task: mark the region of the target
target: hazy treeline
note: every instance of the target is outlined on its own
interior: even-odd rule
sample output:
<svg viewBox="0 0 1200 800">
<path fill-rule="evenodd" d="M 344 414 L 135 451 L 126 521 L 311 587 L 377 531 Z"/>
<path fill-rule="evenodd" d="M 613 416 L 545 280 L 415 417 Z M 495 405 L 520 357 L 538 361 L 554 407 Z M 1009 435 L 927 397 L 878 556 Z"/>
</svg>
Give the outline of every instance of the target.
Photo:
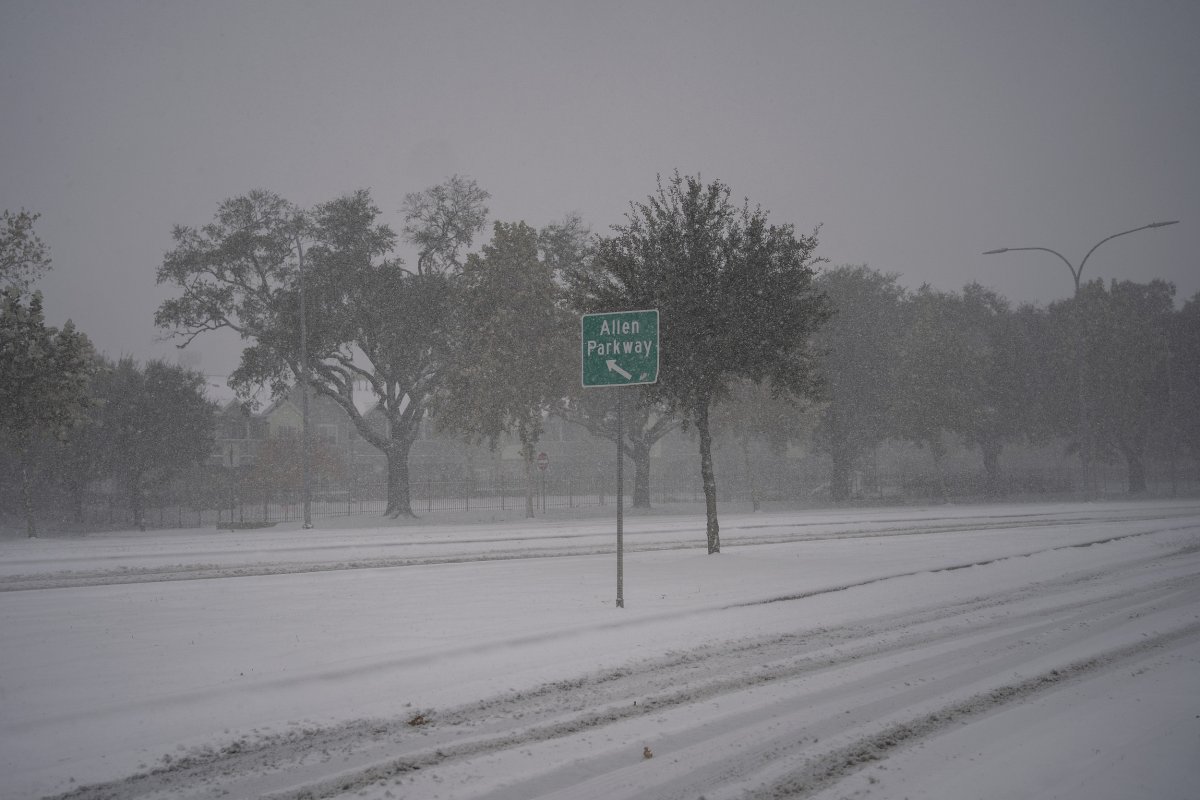
<svg viewBox="0 0 1200 800">
<path fill-rule="evenodd" d="M 862 267 L 840 267 L 824 272 L 818 282 L 838 312 L 818 335 L 823 348 L 824 404 L 816 413 L 815 442 L 832 459 L 832 496 L 847 497 L 849 473 L 862 456 L 883 440 L 898 439 L 926 446 L 936 462 L 954 440 L 978 450 L 991 487 L 998 487 L 1004 447 L 1008 445 L 1059 441 L 1085 461 L 1124 462 L 1130 493 L 1146 491 L 1145 462 L 1151 456 L 1200 456 L 1200 298 L 1195 296 L 1176 309 L 1173 286 L 1164 282 L 1095 281 L 1081 285 L 1078 297 L 1041 306 L 1013 306 L 995 292 L 975 284 L 950 293 L 924 286 L 914 291 L 903 289 L 897 277 Z"/>
<path fill-rule="evenodd" d="M 509 435 L 520 443 L 532 497 L 533 460 L 547 415 L 557 415 L 615 443 L 615 403 L 623 403 L 623 450 L 635 469 L 635 505 L 649 505 L 650 450 L 661 438 L 682 427 L 699 433 L 703 468 L 706 436 L 739 443 L 798 444 L 829 456 L 832 499 L 850 498 L 853 474 L 873 448 L 886 441 L 917 442 L 937 462 L 952 443 L 976 448 L 993 491 L 998 488 L 1006 445 L 1059 442 L 1084 463 L 1124 462 L 1131 493 L 1145 491 L 1145 461 L 1157 455 L 1200 457 L 1200 294 L 1177 308 L 1171 284 L 1090 281 L 1070 300 L 1018 307 L 978 284 L 955 291 L 903 288 L 899 277 L 863 266 L 825 266 L 817 256 L 817 238 L 770 222 L 762 210 L 730 203 L 728 187 L 675 175 L 607 235 L 595 235 L 574 215 L 537 230 L 523 222 L 494 222 L 483 245 L 489 194 L 461 176 L 406 197 L 400 233 L 383 224 L 368 191 L 359 191 L 304 210 L 270 192 L 256 191 L 221 203 L 212 223 L 177 227 L 156 278 L 174 293 L 155 313 L 156 323 L 185 343 L 212 330 L 232 329 L 247 343 L 230 384 L 248 399 L 263 385 L 280 394 L 299 380 L 343 408 L 365 442 L 387 456 L 388 515 L 412 515 L 407 456 L 425 421 L 475 442 L 494 443 Z M 66 497 L 82 497 L 85 485 L 104 480 L 126 497 L 137 520 L 147 497 L 203 462 L 211 452 L 216 408 L 203 398 L 203 376 L 173 365 L 97 359 L 82 333 L 46 326 L 32 282 L 49 264 L 47 251 L 31 230 L 36 215 L 6 215 L 3 335 L 4 444 L 0 473 L 6 510 L 15 511 L 22 496 L 32 532 L 31 484 L 56 484 Z M 583 390 L 579 384 L 579 315 L 586 311 L 661 307 L 664 378 L 655 386 Z M 260 479 L 265 487 L 295 480 L 295 451 L 265 449 Z M 365 387 L 388 423 L 384 430 L 366 419 L 354 395 Z M 412 265 L 394 254 L 401 242 L 417 251 Z M 715 511 L 710 508 L 710 550 L 715 551 Z"/>
</svg>

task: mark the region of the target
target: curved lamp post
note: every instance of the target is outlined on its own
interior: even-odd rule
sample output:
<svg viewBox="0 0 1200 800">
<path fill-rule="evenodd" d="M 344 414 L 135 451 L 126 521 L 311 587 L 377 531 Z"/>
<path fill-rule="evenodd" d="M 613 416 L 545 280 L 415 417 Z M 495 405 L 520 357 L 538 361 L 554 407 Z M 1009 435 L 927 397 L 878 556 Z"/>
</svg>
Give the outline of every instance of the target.
<svg viewBox="0 0 1200 800">
<path fill-rule="evenodd" d="M 1103 239 L 1091 248 L 1080 263 L 1077 269 L 1062 254 L 1050 248 L 1038 247 L 1019 247 L 1011 248 L 1005 247 L 987 251 L 982 254 L 986 255 L 999 254 L 1017 251 L 1030 251 L 1037 250 L 1052 253 L 1065 263 L 1071 274 L 1074 282 L 1075 293 L 1077 296 L 1080 288 L 1082 270 L 1089 257 L 1103 244 L 1115 238 L 1144 230 L 1163 227 L 1179 223 L 1178 219 L 1173 221 L 1155 222 L 1150 224 L 1111 235 Z"/>
<path fill-rule="evenodd" d="M 1089 497 L 1092 493 L 1092 485 L 1090 468 L 1091 454 L 1091 441 L 1088 409 L 1086 402 L 1084 378 L 1084 365 L 1082 341 L 1082 325 L 1077 314 L 1075 352 L 1079 413 L 1079 428 L 1081 455 L 1085 492 Z M 1062 260 L 1070 272 L 1074 283 L 1074 298 L 1078 300 L 1081 283 L 1081 276 L 1088 259 L 1101 245 L 1115 238 L 1144 230 L 1158 228 L 1178 224 L 1177 220 L 1152 223 L 1111 235 L 1101 240 L 1089 250 L 1077 267 L 1073 266 L 1067 258 L 1057 251 L 1043 247 L 1006 247 L 985 251 L 984 255 L 1000 254 L 1018 251 L 1041 251 L 1050 253 Z"/>
</svg>

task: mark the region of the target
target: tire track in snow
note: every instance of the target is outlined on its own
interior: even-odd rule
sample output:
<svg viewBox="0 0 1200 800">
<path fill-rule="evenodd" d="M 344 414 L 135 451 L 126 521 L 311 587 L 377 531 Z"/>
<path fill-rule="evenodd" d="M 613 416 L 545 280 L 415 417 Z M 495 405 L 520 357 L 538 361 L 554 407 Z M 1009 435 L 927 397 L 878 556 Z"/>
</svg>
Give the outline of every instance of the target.
<svg viewBox="0 0 1200 800">
<path fill-rule="evenodd" d="M 721 700 L 731 704 L 759 689 L 793 688 L 798 709 L 822 703 L 863 705 L 864 692 L 920 672 L 959 649 L 966 665 L 979 663 L 981 648 L 992 654 L 983 675 L 1011 674 L 1010 664 L 1023 658 L 1022 642 L 1034 640 L 1062 648 L 1071 632 L 1084 639 L 1103 625 L 1117 625 L 1127 613 L 1158 604 L 1195 608 L 1200 592 L 1194 560 L 1176 577 L 1165 582 L 1139 573 L 1150 562 L 1167 562 L 1196 549 L 1187 547 L 1101 573 L 1089 572 L 941 607 L 895 612 L 849 626 L 753 641 L 724 643 L 634 664 L 624 668 L 547 684 L 536 691 L 505 695 L 439 712 L 424 712 L 431 724 L 411 727 L 406 719 L 352 723 L 338 728 L 302 731 L 256 741 L 238 740 L 216 751 L 192 754 L 148 774 L 101 786 L 84 787 L 62 798 L 101 798 L 207 797 L 223 791 L 233 796 L 330 797 L 429 775 L 431 770 L 461 769 L 478 759 L 556 743 L 599 730 L 635 726 L 650 717 Z M 783 751 L 811 754 L 804 769 L 775 780 L 772 791 L 803 797 L 881 754 L 969 716 L 1047 689 L 1068 678 L 1099 670 L 1153 648 L 1199 634 L 1194 624 L 1127 647 L 1095 654 L 1019 682 L 1003 682 L 984 693 L 952 699 L 936 709 L 813 755 L 814 746 L 795 737 L 764 752 L 777 763 Z M 806 697 L 802 681 L 899 659 L 910 663 L 868 673 L 856 681 L 836 683 L 820 697 Z M 550 773 L 533 777 L 501 797 L 533 797 L 556 789 L 579 775 Z M 694 796 L 711 778 L 701 770 L 645 796 Z M 856 722 L 837 716 L 818 734 L 822 742 L 857 730 Z M 716 736 L 741 733 L 725 714 L 712 721 Z M 717 760 L 716 775 L 737 778 L 742 755 L 733 764 Z M 891 701 L 885 685 L 879 703 L 893 702 L 901 712 L 913 705 L 912 698 Z M 1059 597 L 1083 587 L 1101 596 Z M 926 690 L 922 701 L 937 700 L 946 692 Z M 761 716 L 750 710 L 744 725 L 761 724 Z M 600 771 L 615 766 L 600 759 L 589 767 Z"/>
<path fill-rule="evenodd" d="M 564 545 L 550 548 L 536 544 L 546 538 L 533 536 L 412 542 L 383 543 L 379 546 L 451 546 L 501 542 L 531 542 L 531 547 L 478 553 L 385 557 L 325 562 L 273 562 L 235 565 L 189 564 L 0 576 L 0 592 L 61 589 L 142 583 L 257 577 L 367 569 L 390 569 L 420 566 L 605 555 L 615 553 L 615 544 L 606 541 L 595 545 Z M 791 529 L 792 533 L 749 535 L 725 543 L 728 548 L 839 540 L 966 533 L 1020 527 L 1074 527 L 1113 520 L 1088 517 L 1050 520 L 1039 515 L 1022 515 L 1020 524 L 1008 517 L 979 523 L 839 531 L 821 534 L 794 530 L 806 523 L 757 524 L 732 527 L 734 531 L 777 527 Z M 639 537 L 682 533 L 676 528 L 626 532 L 625 552 L 649 552 L 698 549 L 704 546 L 687 531 L 689 538 L 664 541 L 638 541 Z M 1062 546 L 1083 547 L 1160 532 L 1195 529 L 1195 522 L 1174 527 L 1158 528 Z M 1148 522 L 1179 518 L 1175 515 L 1143 514 L 1133 521 Z M 554 539 L 599 538 L 602 534 L 588 533 L 549 537 Z M 1044 547 L 1010 558 L 1046 552 Z M 947 568 L 963 568 L 989 562 L 984 561 Z M 881 576 L 878 581 L 902 575 Z M 779 600 L 803 598 L 799 595 Z M 1195 517 L 1190 512 L 1180 516 Z"/>
<path fill-rule="evenodd" d="M 1002 708 L 1060 688 L 1064 685 L 1145 657 L 1148 653 L 1174 645 L 1200 640 L 1200 623 L 1150 637 L 1142 641 L 1069 663 L 1018 682 L 1006 684 L 904 722 L 891 724 L 883 730 L 860 738 L 852 743 L 835 749 L 808 761 L 805 766 L 762 790 L 754 792 L 754 797 L 773 800 L 798 800 L 812 795 L 836 783 L 843 778 L 885 758 L 891 752 Z"/>
<path fill-rule="evenodd" d="M 1195 525 L 1180 526 L 1142 531 L 1103 538 L 1085 542 L 1054 546 L 1017 554 L 1012 554 L 993 558 L 891 574 L 833 587 L 826 587 L 795 594 L 785 595 L 738 604 L 730 607 L 745 607 L 800 600 L 824 594 L 849 590 L 887 581 L 924 574 L 935 574 L 985 566 L 1006 561 L 1031 557 L 1052 552 L 1086 548 L 1156 534 L 1197 530 Z M 1184 553 L 1200 550 L 1200 545 L 1191 545 L 1179 552 Z"/>
<path fill-rule="evenodd" d="M 984 566 L 1065 550 L 1078 549 L 1161 533 L 1195 529 L 1191 525 L 1121 535 L 1091 542 L 1050 547 L 1030 552 L 943 567 L 897 573 L 852 583 L 819 588 L 807 592 L 730 605 L 705 607 L 660 613 L 631 620 L 620 619 L 591 627 L 576 633 L 559 631 L 534 634 L 489 643 L 468 645 L 427 654 L 400 657 L 322 673 L 319 682 L 346 680 L 374 673 L 389 673 L 404 668 L 460 657 L 484 657 L 488 653 L 564 639 L 571 636 L 585 636 L 604 630 L 647 626 L 669 620 L 708 615 L 719 611 L 785 602 L 793 602 L 920 575 L 954 572 L 971 567 Z M 150 711 L 170 705 L 188 705 L 203 701 L 215 693 L 228 693 L 228 687 L 177 694 L 170 698 L 148 699 L 136 705 Z M 251 696 L 265 689 L 310 683 L 314 680 L 309 676 L 272 679 L 239 689 Z M 1200 551 L 1200 543 L 1179 548 L 1177 555 Z M 44 724 L 60 721 L 52 717 L 45 717 L 38 722 Z M 1090 579 L 1100 573 L 1089 573 L 1077 580 Z M 106 714 L 109 709 L 101 708 L 93 712 L 98 715 Z M 1159 556 L 1152 556 L 1144 561 L 1158 560 Z"/>
<path fill-rule="evenodd" d="M 919 714 L 923 708 L 935 708 L 925 714 L 935 718 L 965 701 L 957 699 L 980 683 L 992 684 L 987 691 L 1018 702 L 1024 695 L 1006 692 L 1012 674 L 1048 648 L 1051 655 L 1082 637 L 1093 636 L 1101 621 L 1085 610 L 1074 617 L 1038 625 L 1039 611 L 983 634 L 959 627 L 954 634 L 915 638 L 897 646 L 854 651 L 821 668 L 736 687 L 708 701 L 715 709 L 709 718 L 673 726 L 669 709 L 660 725 L 668 731 L 657 737 L 653 725 L 629 726 L 615 737 L 635 744 L 645 740 L 660 757 L 671 757 L 672 764 L 656 782 L 643 776 L 630 760 L 629 746 L 495 791 L 468 796 L 489 800 L 520 800 L 531 797 L 555 797 L 567 787 L 571 798 L 696 798 L 741 797 L 750 785 L 759 785 L 747 796 L 762 797 L 760 776 L 801 761 L 819 761 L 823 771 L 838 763 L 846 774 L 858 763 L 863 743 L 877 744 L 882 719 Z M 1200 638 L 1200 623 L 1194 623 L 1151 639 L 1139 638 L 1129 653 L 1144 653 L 1163 643 Z M 1129 605 L 1117 596 L 1107 612 L 1108 625 L 1119 626 L 1126 617 L 1122 610 L 1170 599 L 1172 592 Z M 1096 668 L 1113 662 L 1106 650 L 1094 657 Z M 706 705 L 700 696 L 679 714 L 696 716 L 694 705 Z M 1200 593 L 1190 591 L 1184 604 L 1194 608 Z M 1093 629 L 1084 633 L 1071 630 L 1081 624 Z M 918 728 L 927 735 L 935 731 L 927 726 Z M 841 680 L 843 674 L 860 676 L 851 680 Z M 832 745 L 835 754 L 823 758 Z"/>
</svg>

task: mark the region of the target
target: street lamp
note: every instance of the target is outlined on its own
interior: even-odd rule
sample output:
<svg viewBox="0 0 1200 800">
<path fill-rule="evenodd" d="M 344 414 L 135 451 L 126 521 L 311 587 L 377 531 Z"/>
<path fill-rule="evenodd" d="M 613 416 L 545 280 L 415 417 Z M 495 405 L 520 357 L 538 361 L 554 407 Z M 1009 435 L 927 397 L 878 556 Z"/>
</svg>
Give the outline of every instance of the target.
<svg viewBox="0 0 1200 800">
<path fill-rule="evenodd" d="M 1114 234 L 1103 239 L 1091 248 L 1080 263 L 1077 269 L 1062 254 L 1050 248 L 1038 247 L 1019 247 L 1011 248 L 1005 247 L 987 251 L 982 254 L 986 255 L 999 254 L 1016 251 L 1030 251 L 1037 250 L 1052 253 L 1065 263 L 1073 278 L 1075 293 L 1077 297 L 1080 287 L 1082 271 L 1089 257 L 1103 244 L 1115 238 L 1144 230 L 1163 227 L 1179 223 L 1179 220 L 1156 222 L 1136 228 Z"/>
<path fill-rule="evenodd" d="M 1078 308 L 1076 314 L 1076 331 L 1075 354 L 1079 411 L 1079 421 L 1080 451 L 1085 491 L 1090 496 L 1092 488 L 1090 468 L 1091 454 L 1090 424 L 1085 392 L 1083 346 L 1083 328 Z M 1164 227 L 1178 223 L 1178 220 L 1156 222 L 1113 234 L 1101 240 L 1088 251 L 1077 268 L 1062 254 L 1052 249 L 1043 247 L 1006 247 L 985 251 L 984 256 L 1019 251 L 1041 251 L 1050 253 L 1059 258 L 1067 267 L 1071 274 L 1074 285 L 1074 299 L 1078 302 L 1081 284 L 1081 276 L 1088 259 L 1101 245 L 1115 238 L 1144 230 Z"/>
</svg>

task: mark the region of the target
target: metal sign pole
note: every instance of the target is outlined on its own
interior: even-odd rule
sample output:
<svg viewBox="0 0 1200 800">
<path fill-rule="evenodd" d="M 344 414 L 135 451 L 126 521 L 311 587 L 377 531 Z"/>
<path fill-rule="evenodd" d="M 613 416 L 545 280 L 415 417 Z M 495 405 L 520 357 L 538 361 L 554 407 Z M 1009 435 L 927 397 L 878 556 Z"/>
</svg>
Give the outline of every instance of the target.
<svg viewBox="0 0 1200 800">
<path fill-rule="evenodd" d="M 623 588 L 623 454 L 622 450 L 623 440 L 623 391 L 618 387 L 616 391 L 618 399 L 617 410 L 617 588 L 616 607 L 624 609 Z"/>
<path fill-rule="evenodd" d="M 617 397 L 617 608 L 624 608 L 623 581 L 623 393 L 620 387 L 657 383 L 659 367 L 659 313 L 655 308 L 643 310 L 584 314 L 581 319 L 581 381 L 583 387 L 614 387 Z"/>
</svg>

